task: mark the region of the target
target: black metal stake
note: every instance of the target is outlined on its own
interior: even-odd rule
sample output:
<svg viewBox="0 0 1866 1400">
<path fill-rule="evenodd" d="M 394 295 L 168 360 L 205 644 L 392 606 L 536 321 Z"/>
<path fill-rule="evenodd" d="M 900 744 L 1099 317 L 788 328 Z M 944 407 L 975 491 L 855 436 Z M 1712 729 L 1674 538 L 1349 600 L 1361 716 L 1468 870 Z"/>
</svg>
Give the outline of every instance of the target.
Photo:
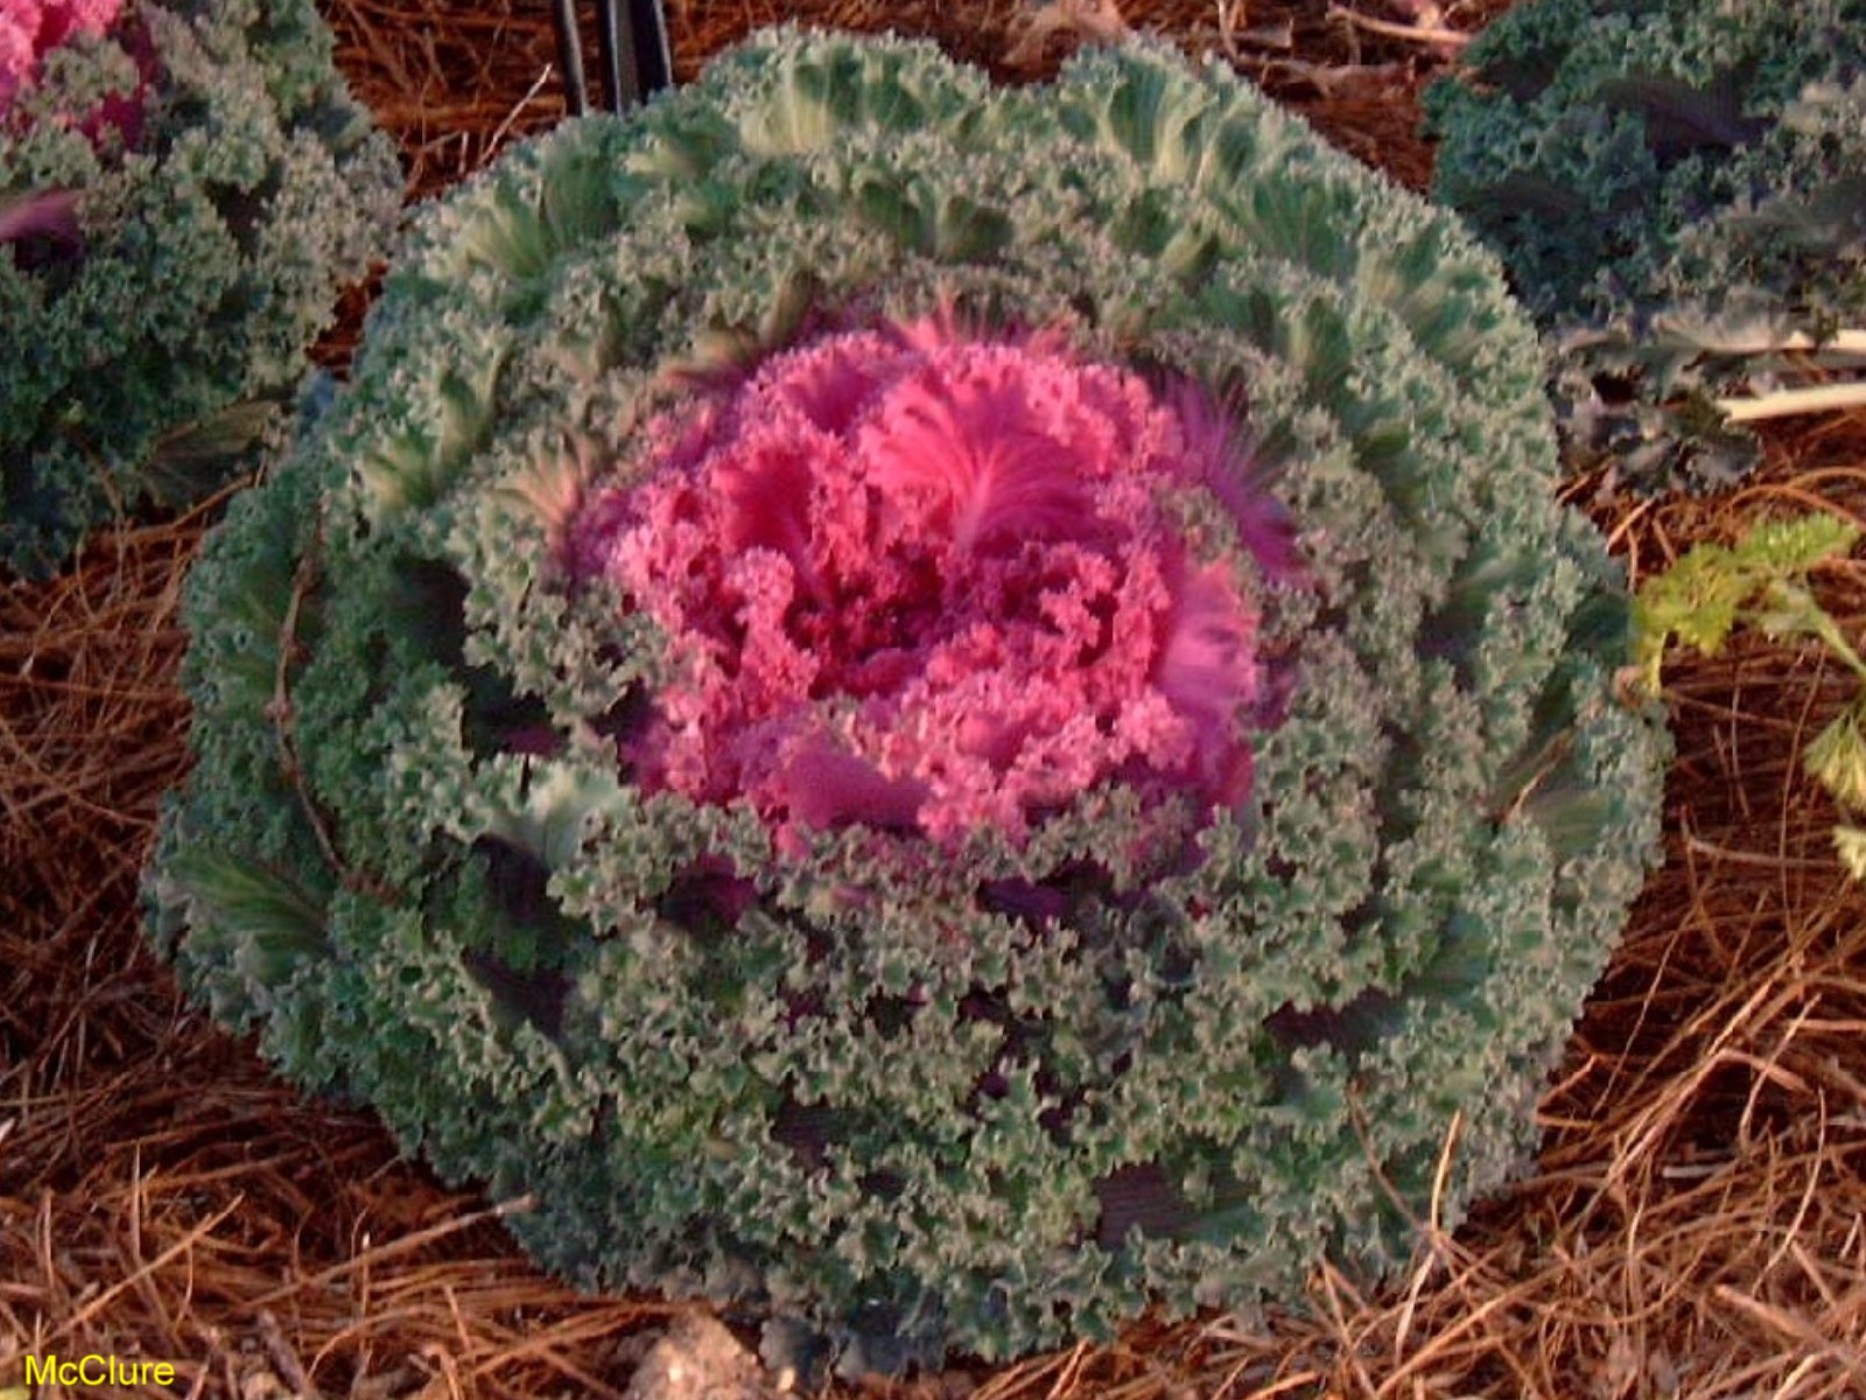
<svg viewBox="0 0 1866 1400">
<path fill-rule="evenodd" d="M 634 41 L 634 68 L 638 78 L 637 100 L 644 100 L 655 92 L 673 86 L 671 51 L 661 0 L 629 0 L 629 12 Z"/>
<path fill-rule="evenodd" d="M 617 0 L 596 0 L 599 70 L 605 107 L 619 113 L 672 83 L 671 55 L 661 0 L 627 0 L 627 25 L 623 24 Z M 553 0 L 553 15 L 566 96 L 566 110 L 573 116 L 588 112 L 586 77 L 575 0 Z"/>
<path fill-rule="evenodd" d="M 552 10 L 567 113 L 573 116 L 582 116 L 587 110 L 587 92 L 575 0 L 552 0 Z"/>
<path fill-rule="evenodd" d="M 625 65 L 630 70 L 629 77 L 633 78 L 634 58 L 630 36 L 623 30 L 615 0 L 596 0 L 597 25 L 600 69 L 604 101 L 608 111 L 619 112 L 638 98 L 638 94 L 625 89 Z"/>
</svg>

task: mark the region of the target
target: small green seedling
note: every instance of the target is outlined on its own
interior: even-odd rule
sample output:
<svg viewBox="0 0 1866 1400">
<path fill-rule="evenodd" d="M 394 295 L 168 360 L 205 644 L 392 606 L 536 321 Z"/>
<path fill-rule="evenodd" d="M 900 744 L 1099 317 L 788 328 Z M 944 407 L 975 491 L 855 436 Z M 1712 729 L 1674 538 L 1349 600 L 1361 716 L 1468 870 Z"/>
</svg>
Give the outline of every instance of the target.
<svg viewBox="0 0 1866 1400">
<path fill-rule="evenodd" d="M 1635 603 L 1636 655 L 1640 684 L 1651 694 L 1660 691 L 1662 663 L 1674 644 L 1694 647 L 1709 657 L 1719 653 L 1736 626 L 1751 626 L 1773 640 L 1815 639 L 1861 680 L 1861 689 L 1805 750 L 1804 765 L 1846 812 L 1866 811 L 1866 662 L 1809 587 L 1808 576 L 1817 566 L 1849 555 L 1861 535 L 1859 527 L 1832 514 L 1812 514 L 1798 519 L 1760 523 L 1734 545 L 1701 544 L 1688 551 L 1674 566 L 1641 586 Z M 1841 859 L 1856 879 L 1866 879 L 1866 828 L 1844 820 L 1835 828 L 1834 841 Z"/>
</svg>

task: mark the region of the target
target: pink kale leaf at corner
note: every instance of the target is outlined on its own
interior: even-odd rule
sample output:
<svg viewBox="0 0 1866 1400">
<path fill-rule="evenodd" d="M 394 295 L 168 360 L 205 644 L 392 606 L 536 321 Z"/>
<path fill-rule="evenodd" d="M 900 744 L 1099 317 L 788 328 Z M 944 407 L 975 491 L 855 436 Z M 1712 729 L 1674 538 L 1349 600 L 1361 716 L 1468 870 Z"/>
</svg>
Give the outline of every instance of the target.
<svg viewBox="0 0 1866 1400">
<path fill-rule="evenodd" d="M 40 64 L 47 54 L 75 38 L 101 36 L 117 21 L 123 0 L 0 0 L 0 114 L 4 114 L 20 91 L 37 80 Z"/>
<path fill-rule="evenodd" d="M 1230 428 L 1189 388 L 1162 398 L 1134 373 L 1078 360 L 1050 335 L 975 340 L 931 319 L 904 326 L 832 334 L 775 357 L 734 390 L 667 413 L 649 427 L 632 486 L 596 493 L 567 534 L 573 574 L 605 579 L 669 635 L 673 666 L 650 723 L 623 743 L 639 784 L 714 803 L 747 797 L 790 847 L 808 830 L 855 822 L 917 832 L 950 850 L 983 824 L 1020 843 L 1043 814 L 1112 779 L 1156 797 L 1185 796 L 1203 813 L 1241 803 L 1251 786 L 1247 729 L 1271 691 L 1257 649 L 1258 620 L 1227 564 L 1200 559 L 1163 509 L 1169 495 L 1207 488 L 1267 575 L 1290 578 L 1297 566 L 1280 508 L 1241 483 Z"/>
<path fill-rule="evenodd" d="M 120 23 L 123 0 L 0 0 L 0 123 L 6 123 L 21 96 L 38 84 L 45 56 L 76 39 L 101 37 Z M 121 36 L 135 63 L 138 77 L 129 89 L 110 92 L 85 110 L 58 113 L 55 120 L 78 131 L 98 150 L 116 142 L 133 147 L 142 133 L 146 89 L 155 71 L 155 59 L 146 36 L 139 31 Z M 0 209 L 0 244 L 45 233 L 66 241 L 78 238 L 74 192 L 61 189 L 34 190 Z"/>
</svg>

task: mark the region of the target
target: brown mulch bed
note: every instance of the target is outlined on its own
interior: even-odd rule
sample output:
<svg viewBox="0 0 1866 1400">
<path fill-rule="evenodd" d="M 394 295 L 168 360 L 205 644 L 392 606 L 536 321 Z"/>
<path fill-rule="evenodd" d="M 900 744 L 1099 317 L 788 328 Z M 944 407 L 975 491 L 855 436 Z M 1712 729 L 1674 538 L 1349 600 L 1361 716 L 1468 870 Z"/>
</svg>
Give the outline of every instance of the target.
<svg viewBox="0 0 1866 1400">
<path fill-rule="evenodd" d="M 164 791 L 183 774 L 186 706 L 176 687 L 179 591 L 212 507 L 180 520 L 99 536 L 65 575 L 47 585 L 0 585 L 0 1396 L 21 1383 L 22 1356 L 103 1354 L 176 1361 L 179 1394 L 209 1396 L 618 1397 L 679 1301 L 578 1295 L 542 1276 L 515 1250 L 492 1207 L 403 1161 L 367 1111 L 303 1099 L 185 1002 L 140 935 L 137 885 Z M 862 1390 L 881 1395 L 1175 1400 L 1190 1396 L 1414 1397 L 1835 1397 L 1866 1394 L 1866 890 L 1844 879 L 1828 843 L 1835 812 L 1801 773 L 1800 752 L 1847 694 L 1817 654 L 1746 640 L 1720 658 L 1683 660 L 1666 673 L 1678 751 L 1668 786 L 1667 865 L 1652 878 L 1542 1109 L 1546 1133 L 1538 1170 L 1450 1234 L 1430 1226 L 1415 1271 L 1369 1296 L 1324 1273 L 1304 1301 L 1255 1328 L 1216 1314 L 1171 1327 L 1142 1321 L 1118 1343 Z M 544 9 L 503 0 L 329 0 L 351 82 L 403 145 L 417 194 L 443 189 L 562 114 Z M 1447 60 L 1439 46 L 1347 18 L 1407 24 L 1405 6 L 1372 0 L 1130 0 L 1126 20 L 1238 64 L 1356 153 L 1421 187 L 1431 156 L 1413 129 L 1416 86 Z M 1866 411 L 1769 432 L 1766 469 L 1732 495 L 1651 503 L 1588 500 L 1637 578 L 1760 517 L 1824 506 L 1866 523 Z M 1016 0 L 684 0 L 668 5 L 680 75 L 754 26 L 783 17 L 933 35 L 1008 81 L 1042 75 L 1070 41 L 1066 29 L 1034 32 Z M 1866 622 L 1866 563 L 1824 570 L 1821 594 L 1851 633 Z M 1465 31 L 1505 5 L 1449 2 L 1439 23 Z"/>
</svg>

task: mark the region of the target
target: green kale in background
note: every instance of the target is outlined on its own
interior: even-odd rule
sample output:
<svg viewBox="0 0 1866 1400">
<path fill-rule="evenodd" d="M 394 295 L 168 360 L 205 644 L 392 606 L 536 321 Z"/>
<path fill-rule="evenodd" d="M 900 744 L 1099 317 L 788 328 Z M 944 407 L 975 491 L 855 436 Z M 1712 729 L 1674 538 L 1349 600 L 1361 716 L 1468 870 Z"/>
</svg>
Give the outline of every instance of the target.
<svg viewBox="0 0 1866 1400">
<path fill-rule="evenodd" d="M 0 352 L 0 566 L 31 577 L 58 568 L 88 527 L 153 506 L 187 505 L 253 465 L 252 453 L 306 368 L 309 343 L 333 321 L 338 290 L 363 279 L 386 250 L 399 214 L 402 180 L 393 146 L 349 95 L 331 60 L 332 36 L 310 0 L 135 0 L 104 35 L 77 38 L 51 53 L 0 114 Z"/>
<path fill-rule="evenodd" d="M 1809 379 L 1857 381 L 1866 359 L 1866 244 L 1866 4 L 1859 0 L 1530 0 L 1495 21 L 1465 50 L 1462 76 L 1436 84 L 1425 96 L 1429 130 L 1441 138 L 1434 192 L 1497 249 L 1551 344 L 1554 387 L 1571 439 L 1591 460 L 1611 460 L 1622 478 L 1643 491 L 1729 482 L 1753 465 L 1757 446 L 1742 424 L 1767 413 L 1860 401 L 1860 384 L 1844 399 L 1827 382 L 1813 399 L 1780 399 L 1774 391 Z"/>
</svg>

